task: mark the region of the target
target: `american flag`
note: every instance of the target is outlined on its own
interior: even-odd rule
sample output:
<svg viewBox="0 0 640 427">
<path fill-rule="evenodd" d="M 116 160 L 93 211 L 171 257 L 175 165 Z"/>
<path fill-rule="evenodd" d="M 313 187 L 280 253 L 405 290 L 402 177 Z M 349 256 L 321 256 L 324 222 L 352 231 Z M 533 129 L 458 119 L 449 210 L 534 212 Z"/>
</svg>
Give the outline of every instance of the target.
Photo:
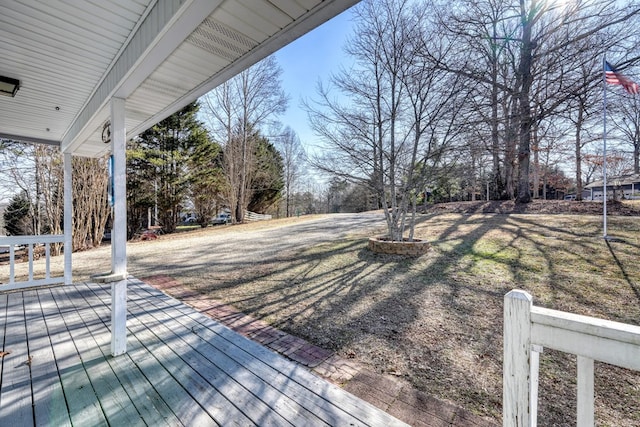
<svg viewBox="0 0 640 427">
<path fill-rule="evenodd" d="M 639 85 L 620 73 L 610 64 L 605 61 L 604 69 L 605 73 L 605 81 L 610 84 L 617 85 L 621 85 L 628 93 L 632 94 L 636 94 L 640 93 L 640 87 Z"/>
</svg>

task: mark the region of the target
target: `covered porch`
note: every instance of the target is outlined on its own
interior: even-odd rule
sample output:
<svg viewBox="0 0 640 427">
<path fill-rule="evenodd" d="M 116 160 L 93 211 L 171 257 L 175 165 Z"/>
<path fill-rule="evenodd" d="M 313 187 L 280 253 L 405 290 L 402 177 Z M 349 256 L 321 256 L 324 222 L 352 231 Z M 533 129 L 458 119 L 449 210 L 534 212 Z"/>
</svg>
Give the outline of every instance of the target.
<svg viewBox="0 0 640 427">
<path fill-rule="evenodd" d="M 13 425 L 199 425 L 300 425 L 361 425 L 384 426 L 405 425 L 389 415 L 278 355 L 232 331 L 206 316 L 138 280 L 130 278 L 128 282 L 128 352 L 116 358 L 110 357 L 110 288 L 105 285 L 83 283 L 53 288 L 21 291 L 0 295 L 0 335 L 5 352 L 1 362 L 0 419 Z"/>
<path fill-rule="evenodd" d="M 0 139 L 59 146 L 64 162 L 64 236 L 35 236 L 27 238 L 0 237 L 0 246 L 8 248 L 10 260 L 9 279 L 0 285 L 0 292 L 61 283 L 72 285 L 72 234 L 73 211 L 71 162 L 74 156 L 91 157 L 110 156 L 110 195 L 113 224 L 112 234 L 111 271 L 97 271 L 95 280 L 111 285 L 111 354 L 115 356 L 127 353 L 127 273 L 126 142 L 292 41 L 342 12 L 358 1 L 320 0 L 152 0 L 85 2 L 42 2 L 34 0 L 4 2 L 0 8 L 0 34 L 5 48 L 0 61 Z M 30 266 L 28 279 L 20 281 L 14 275 L 15 251 L 28 250 L 29 265 L 33 265 L 34 251 L 45 245 L 47 267 L 43 277 L 34 275 Z M 48 264 L 51 244 L 64 245 L 65 267 L 64 277 L 50 277 Z"/>
</svg>

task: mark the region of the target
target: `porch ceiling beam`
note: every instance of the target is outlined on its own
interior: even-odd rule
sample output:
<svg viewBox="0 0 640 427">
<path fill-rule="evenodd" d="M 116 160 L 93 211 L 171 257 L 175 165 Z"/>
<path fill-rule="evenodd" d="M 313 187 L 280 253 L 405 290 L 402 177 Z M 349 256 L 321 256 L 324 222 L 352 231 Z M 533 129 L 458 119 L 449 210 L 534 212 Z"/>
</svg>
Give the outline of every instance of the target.
<svg viewBox="0 0 640 427">
<path fill-rule="evenodd" d="M 34 143 L 41 144 L 56 146 L 60 146 L 61 142 L 57 140 L 52 140 L 40 138 L 32 137 L 27 137 L 19 135 L 9 134 L 0 132 L 0 139 Z"/>
<path fill-rule="evenodd" d="M 126 99 L 198 26 L 206 18 L 220 5 L 221 0 L 158 0 L 154 6 L 120 55 L 74 121 L 62 140 L 61 149 L 65 152 L 72 152 L 101 124 L 96 121 L 100 112 L 107 107 L 109 100 L 115 96 Z"/>
</svg>

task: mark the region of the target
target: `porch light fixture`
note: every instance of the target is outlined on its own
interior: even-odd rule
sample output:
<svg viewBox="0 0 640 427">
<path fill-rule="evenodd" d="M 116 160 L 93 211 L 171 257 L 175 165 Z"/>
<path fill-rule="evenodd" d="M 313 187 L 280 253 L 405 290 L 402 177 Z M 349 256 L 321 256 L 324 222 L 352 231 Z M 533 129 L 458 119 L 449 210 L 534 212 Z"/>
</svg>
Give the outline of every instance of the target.
<svg viewBox="0 0 640 427">
<path fill-rule="evenodd" d="M 0 76 L 0 94 L 5 96 L 14 97 L 20 87 L 20 81 L 15 79 L 3 76 Z"/>
</svg>

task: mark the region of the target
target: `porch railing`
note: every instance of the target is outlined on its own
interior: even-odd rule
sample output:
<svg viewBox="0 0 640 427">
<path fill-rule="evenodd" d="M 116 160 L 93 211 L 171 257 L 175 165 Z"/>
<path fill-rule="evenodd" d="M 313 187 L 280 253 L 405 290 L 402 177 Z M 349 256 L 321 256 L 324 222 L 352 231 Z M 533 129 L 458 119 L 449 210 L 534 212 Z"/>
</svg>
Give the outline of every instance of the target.
<svg viewBox="0 0 640 427">
<path fill-rule="evenodd" d="M 31 287 L 60 284 L 70 281 L 71 274 L 70 255 L 65 254 L 63 275 L 52 275 L 51 268 L 51 250 L 54 243 L 63 246 L 65 235 L 39 235 L 35 236 L 0 236 L 0 256 L 9 257 L 8 276 L 6 273 L 0 274 L 0 291 L 14 290 Z M 22 274 L 16 278 L 16 267 L 17 255 L 21 255 L 22 260 L 28 262 L 28 271 L 26 275 Z M 35 272 L 34 262 L 39 256 L 44 256 L 44 271 Z M 4 266 L 0 266 L 0 271 L 4 271 Z"/>
<path fill-rule="evenodd" d="M 524 291 L 514 290 L 505 295 L 504 301 L 503 423 L 504 426 L 535 427 L 537 423 L 537 411 L 539 355 L 545 347 L 577 355 L 577 426 L 594 426 L 594 360 L 603 362 L 633 370 L 640 371 L 640 327 L 636 326 L 533 306 L 532 297 Z"/>
</svg>

